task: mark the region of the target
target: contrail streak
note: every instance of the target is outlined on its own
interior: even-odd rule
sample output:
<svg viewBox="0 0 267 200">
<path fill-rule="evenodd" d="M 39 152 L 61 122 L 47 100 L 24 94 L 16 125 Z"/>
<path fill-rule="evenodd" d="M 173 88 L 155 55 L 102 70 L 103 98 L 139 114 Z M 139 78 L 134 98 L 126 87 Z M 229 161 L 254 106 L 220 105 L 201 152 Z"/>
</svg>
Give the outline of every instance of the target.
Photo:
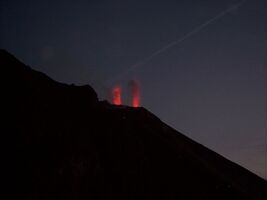
<svg viewBox="0 0 267 200">
<path fill-rule="evenodd" d="M 131 71 L 143 65 L 150 60 L 156 56 L 177 45 L 199 32 L 201 30 L 217 20 L 221 18 L 232 11 L 240 7 L 246 0 L 244 0 L 228 8 L 215 16 L 204 23 L 198 26 L 194 29 L 188 33 L 184 35 L 184 36 L 169 43 L 165 46 L 158 50 L 154 52 L 149 56 L 140 61 L 133 65 L 128 68 L 123 74 L 122 72 L 120 77 L 127 74 Z"/>
</svg>

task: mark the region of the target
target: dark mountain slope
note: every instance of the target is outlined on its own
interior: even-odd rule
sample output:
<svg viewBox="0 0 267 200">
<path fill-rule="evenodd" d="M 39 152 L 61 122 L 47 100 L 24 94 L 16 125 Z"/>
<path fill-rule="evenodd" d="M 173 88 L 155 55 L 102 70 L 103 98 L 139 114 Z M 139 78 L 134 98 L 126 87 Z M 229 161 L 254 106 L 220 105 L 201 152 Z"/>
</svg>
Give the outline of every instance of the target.
<svg viewBox="0 0 267 200">
<path fill-rule="evenodd" d="M 14 193 L 19 194 L 22 199 L 163 199 L 267 199 L 267 186 L 266 181 L 199 144 L 191 140 L 180 133 L 169 127 L 145 109 L 111 105 L 106 102 L 99 102 L 96 94 L 90 86 L 76 86 L 59 83 L 51 79 L 42 73 L 33 70 L 23 64 L 5 51 L 1 50 L 0 55 L 1 68 L 6 81 L 4 90 L 10 112 L 10 130 L 8 134 L 7 144 L 15 149 L 14 153 L 8 152 L 15 163 L 13 173 L 16 177 L 13 183 Z"/>
</svg>

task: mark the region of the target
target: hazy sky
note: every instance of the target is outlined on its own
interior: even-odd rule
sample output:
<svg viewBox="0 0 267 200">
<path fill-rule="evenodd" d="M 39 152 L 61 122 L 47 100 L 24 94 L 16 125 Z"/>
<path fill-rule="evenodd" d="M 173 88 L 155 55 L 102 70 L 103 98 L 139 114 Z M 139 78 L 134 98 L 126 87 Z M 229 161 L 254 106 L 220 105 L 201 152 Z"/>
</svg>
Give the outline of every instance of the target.
<svg viewBox="0 0 267 200">
<path fill-rule="evenodd" d="M 267 179 L 267 72 L 266 68 L 267 48 L 267 31 L 266 0 L 248 0 L 233 9 L 240 1 L 234 0 L 215 1 L 211 0 L 164 0 L 160 1 L 116 0 L 53 1 L 23 0 L 1 0 L 0 20 L 0 47 L 6 49 L 25 63 L 40 71 L 44 72 L 54 79 L 61 82 L 92 85 L 99 95 L 100 99 L 108 98 L 109 88 L 116 84 L 121 84 L 124 90 L 124 102 L 126 103 L 128 93 L 127 88 L 130 79 L 136 79 L 141 84 L 142 96 L 142 105 L 154 113 L 165 122 L 191 138 Z M 159 53 L 149 57 L 173 42 L 177 44 Z M 225 14 L 216 18 L 221 13 Z M 134 67 L 138 62 L 142 63 Z"/>
</svg>

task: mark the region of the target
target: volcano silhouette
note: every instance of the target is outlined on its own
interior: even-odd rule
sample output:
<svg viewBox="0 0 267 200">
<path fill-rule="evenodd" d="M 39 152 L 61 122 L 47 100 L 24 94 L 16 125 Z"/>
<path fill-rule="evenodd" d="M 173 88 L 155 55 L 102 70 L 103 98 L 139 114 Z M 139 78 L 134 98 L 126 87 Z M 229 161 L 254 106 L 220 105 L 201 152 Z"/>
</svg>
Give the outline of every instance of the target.
<svg viewBox="0 0 267 200">
<path fill-rule="evenodd" d="M 51 200 L 113 199 L 120 200 L 160 199 L 165 200 L 175 199 L 180 200 L 190 199 L 205 200 L 245 199 L 262 200 L 267 199 L 267 182 L 245 169 L 192 140 L 165 124 L 158 118 L 144 108 L 135 108 L 124 106 L 114 106 L 105 101 L 99 101 L 95 92 L 90 86 L 77 86 L 64 84 L 54 81 L 44 74 L 36 71 L 25 65 L 5 51 L 0 50 L 0 62 L 4 80 L 6 80 L 4 89 L 11 118 L 9 120 L 10 126 L 6 143 L 13 148 L 16 152 L 5 152 L 16 164 L 12 172 L 14 178 L 11 182 L 12 191 L 22 199 Z"/>
</svg>

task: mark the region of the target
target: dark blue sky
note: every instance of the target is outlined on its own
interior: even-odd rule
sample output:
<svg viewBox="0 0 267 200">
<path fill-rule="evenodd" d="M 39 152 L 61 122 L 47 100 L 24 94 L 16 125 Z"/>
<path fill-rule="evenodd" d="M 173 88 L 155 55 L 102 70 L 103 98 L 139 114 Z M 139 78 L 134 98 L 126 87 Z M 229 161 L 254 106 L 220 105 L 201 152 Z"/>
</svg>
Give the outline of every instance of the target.
<svg viewBox="0 0 267 200">
<path fill-rule="evenodd" d="M 132 66 L 145 60 L 156 51 L 160 50 L 170 43 L 178 40 L 224 11 L 240 2 L 236 0 L 215 1 L 211 0 L 164 0 L 160 1 L 116 0 L 74 1 L 1 0 L 0 21 L 1 47 L 9 51 L 25 63 L 61 82 L 80 84 L 90 84 L 96 89 L 101 99 L 108 98 L 108 90 L 115 84 L 121 84 L 126 91 L 129 80 L 136 79 L 141 83 L 142 95 L 142 105 L 157 115 L 165 122 L 188 136 L 267 179 L 267 72 L 266 68 L 267 48 L 267 31 L 266 0 L 247 0 L 240 6 L 225 14 L 181 42 L 157 55 L 132 70 Z M 125 99 L 128 94 L 125 90 Z"/>
</svg>

